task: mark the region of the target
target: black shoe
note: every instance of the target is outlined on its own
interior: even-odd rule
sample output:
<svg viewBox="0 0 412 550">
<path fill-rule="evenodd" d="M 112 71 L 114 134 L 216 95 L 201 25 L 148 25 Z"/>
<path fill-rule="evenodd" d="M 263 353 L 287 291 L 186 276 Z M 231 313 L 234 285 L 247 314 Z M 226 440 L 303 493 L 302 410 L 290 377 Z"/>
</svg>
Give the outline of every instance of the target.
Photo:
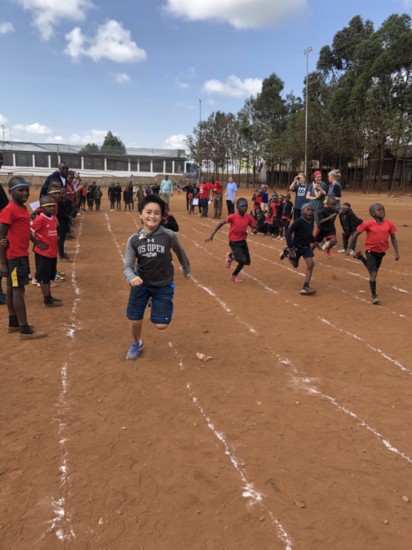
<svg viewBox="0 0 412 550">
<path fill-rule="evenodd" d="M 283 260 L 286 257 L 288 257 L 288 247 L 285 247 L 281 252 L 279 258 L 281 259 L 279 260 Z"/>
<path fill-rule="evenodd" d="M 45 308 L 59 307 L 63 305 L 62 300 L 60 300 L 56 298 L 51 298 L 51 300 L 45 301 L 44 304 L 43 304 Z"/>
<path fill-rule="evenodd" d="M 313 288 L 308 285 L 305 285 L 300 292 L 300 294 L 304 295 L 308 295 L 316 293 L 316 289 Z"/>
</svg>

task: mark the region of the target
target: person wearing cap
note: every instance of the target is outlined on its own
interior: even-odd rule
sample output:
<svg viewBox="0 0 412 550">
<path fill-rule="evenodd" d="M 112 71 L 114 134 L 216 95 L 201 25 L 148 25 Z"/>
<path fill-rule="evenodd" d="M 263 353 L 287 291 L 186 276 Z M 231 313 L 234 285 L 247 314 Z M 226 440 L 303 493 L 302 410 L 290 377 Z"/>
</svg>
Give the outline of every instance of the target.
<svg viewBox="0 0 412 550">
<path fill-rule="evenodd" d="M 308 188 L 306 195 L 306 201 L 311 202 L 313 211 L 314 219 L 318 227 L 319 221 L 318 215 L 320 211 L 324 206 L 324 202 L 328 191 L 328 185 L 322 181 L 322 175 L 320 171 L 316 170 L 313 174 L 313 181 Z"/>
<path fill-rule="evenodd" d="M 0 247 L 0 274 L 7 277 L 7 303 L 9 318 L 8 333 L 19 332 L 21 339 L 36 339 L 45 337 L 47 333 L 36 331 L 28 322 L 24 295 L 25 287 L 29 282 L 30 269 L 29 262 L 29 247 L 30 239 L 36 246 L 37 242 L 30 231 L 30 215 L 25 206 L 30 194 L 29 184 L 23 177 L 15 176 L 9 180 L 8 186 L 11 199 L 7 206 L 0 213 L 0 240 L 8 239 L 8 248 Z"/>
<path fill-rule="evenodd" d="M 351 204 L 347 202 L 342 203 L 342 208 L 339 214 L 339 218 L 341 226 L 343 231 L 342 236 L 343 245 L 342 249 L 337 252 L 341 253 L 345 253 L 348 249 L 348 244 L 351 239 L 356 233 L 357 227 L 363 223 L 362 219 L 358 218 L 351 208 Z M 351 246 L 349 250 L 349 254 L 353 255 L 355 250 L 357 241 L 357 237 L 351 241 Z"/>
<path fill-rule="evenodd" d="M 230 224 L 229 235 L 229 244 L 231 251 L 226 254 L 225 265 L 229 269 L 233 261 L 238 262 L 237 266 L 232 274 L 232 281 L 235 283 L 241 283 L 242 281 L 239 274 L 245 265 L 251 265 L 250 255 L 247 243 L 247 231 L 248 227 L 254 228 L 257 225 L 255 219 L 247 212 L 248 208 L 248 201 L 244 198 L 240 198 L 236 201 L 237 213 L 228 215 L 226 219 L 221 221 L 204 242 L 211 242 L 214 236 L 226 223 Z"/>
</svg>

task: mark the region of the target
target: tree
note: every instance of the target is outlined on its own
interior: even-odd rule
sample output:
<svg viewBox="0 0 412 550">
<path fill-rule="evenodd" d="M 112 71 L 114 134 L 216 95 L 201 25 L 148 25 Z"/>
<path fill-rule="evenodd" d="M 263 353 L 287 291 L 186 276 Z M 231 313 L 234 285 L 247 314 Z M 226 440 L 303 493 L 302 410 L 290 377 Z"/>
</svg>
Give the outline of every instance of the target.
<svg viewBox="0 0 412 550">
<path fill-rule="evenodd" d="M 125 146 L 118 136 L 116 136 L 110 131 L 108 131 L 104 139 L 104 141 L 100 151 L 105 154 L 122 155 L 126 154 L 126 148 Z"/>
<path fill-rule="evenodd" d="M 98 145 L 94 143 L 88 143 L 78 152 L 81 154 L 96 154 L 100 153 L 100 149 Z"/>
</svg>

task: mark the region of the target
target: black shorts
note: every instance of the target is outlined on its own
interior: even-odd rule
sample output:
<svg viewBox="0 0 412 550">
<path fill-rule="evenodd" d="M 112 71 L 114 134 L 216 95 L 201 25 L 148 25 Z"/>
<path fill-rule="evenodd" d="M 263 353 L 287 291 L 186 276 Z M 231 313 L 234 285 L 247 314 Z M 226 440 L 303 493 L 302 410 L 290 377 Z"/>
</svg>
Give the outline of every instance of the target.
<svg viewBox="0 0 412 550">
<path fill-rule="evenodd" d="M 322 242 L 325 238 L 326 241 L 336 238 L 336 233 L 334 233 L 330 231 L 325 231 L 321 229 L 317 228 L 319 229 L 315 232 L 315 242 L 318 243 Z"/>
<path fill-rule="evenodd" d="M 366 254 L 367 268 L 370 274 L 372 272 L 376 272 L 379 270 L 382 260 L 385 255 L 385 253 L 376 252 L 371 250 L 366 250 Z"/>
<path fill-rule="evenodd" d="M 229 241 L 229 245 L 233 254 L 233 257 L 235 261 L 244 265 L 251 265 L 250 255 L 246 239 L 241 241 Z"/>
<path fill-rule="evenodd" d="M 7 286 L 14 288 L 22 287 L 29 284 L 30 267 L 29 264 L 29 256 L 24 256 L 26 257 L 21 257 L 7 260 L 8 273 L 7 280 Z"/>
<path fill-rule="evenodd" d="M 57 270 L 57 258 L 52 258 L 40 255 L 36 251 L 35 255 L 36 275 L 37 281 L 42 284 L 47 284 L 54 280 L 56 276 Z"/>
</svg>

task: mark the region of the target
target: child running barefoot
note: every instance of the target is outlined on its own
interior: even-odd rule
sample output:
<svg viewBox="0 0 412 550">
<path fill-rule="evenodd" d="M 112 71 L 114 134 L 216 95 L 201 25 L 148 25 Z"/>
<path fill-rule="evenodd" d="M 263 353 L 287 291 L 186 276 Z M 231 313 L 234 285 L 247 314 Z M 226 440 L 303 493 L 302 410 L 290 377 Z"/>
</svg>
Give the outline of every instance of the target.
<svg viewBox="0 0 412 550">
<path fill-rule="evenodd" d="M 314 266 L 314 260 L 313 245 L 315 240 L 313 234 L 313 221 L 314 217 L 312 205 L 306 202 L 301 209 L 301 217 L 297 218 L 289 228 L 286 234 L 287 247 L 281 252 L 280 259 L 282 260 L 287 256 L 290 263 L 296 268 L 298 267 L 300 258 L 303 257 L 306 263 L 306 274 L 303 288 L 301 289 L 300 294 L 305 295 L 315 294 L 316 290 L 310 286 L 311 278 Z"/>
<path fill-rule="evenodd" d="M 171 250 L 175 252 L 182 267 L 183 275 L 187 278 L 190 272 L 190 264 L 185 252 L 174 232 L 161 226 L 162 217 L 165 213 L 165 202 L 156 195 L 148 195 L 139 203 L 138 208 L 143 227 L 135 233 L 128 239 L 124 264 L 124 274 L 131 287 L 126 316 L 131 321 L 132 343 L 126 357 L 129 361 L 137 359 L 143 347 L 142 327 L 144 312 L 151 298 L 151 321 L 159 330 L 166 330 L 172 319 L 174 287 L 174 271 Z"/>
<path fill-rule="evenodd" d="M 370 206 L 369 211 L 372 219 L 364 222 L 358 226 L 356 231 L 349 240 L 348 247 L 346 254 L 350 256 L 350 251 L 353 244 L 361 233 L 366 232 L 366 240 L 365 244 L 366 258 L 358 251 L 354 256 L 355 258 L 361 260 L 369 272 L 369 282 L 371 293 L 371 300 L 372 304 L 379 304 L 379 299 L 377 295 L 376 284 L 377 274 L 384 256 L 389 247 L 388 239 L 391 238 L 392 243 L 395 253 L 395 260 L 398 261 L 399 257 L 398 243 L 395 235 L 396 229 L 395 225 L 389 220 L 385 220 L 385 209 L 383 205 L 378 202 Z"/>
<path fill-rule="evenodd" d="M 229 269 L 234 259 L 238 264 L 232 275 L 232 281 L 236 283 L 241 283 L 242 281 L 239 274 L 245 265 L 250 265 L 251 263 L 249 251 L 247 243 L 247 227 L 255 228 L 256 224 L 255 219 L 247 212 L 248 208 L 248 201 L 244 198 L 239 198 L 236 202 L 237 213 L 228 215 L 225 220 L 221 221 L 212 232 L 205 242 L 211 242 L 214 236 L 226 222 L 230 224 L 229 235 L 229 244 L 231 251 L 226 254 L 225 264 Z"/>
<path fill-rule="evenodd" d="M 330 258 L 331 256 L 330 249 L 337 244 L 335 222 L 338 213 L 336 207 L 336 201 L 334 197 L 328 196 L 326 200 L 326 204 L 324 208 L 319 211 L 318 216 L 319 223 L 318 224 L 318 229 L 315 234 L 315 241 L 318 247 L 322 249 L 326 256 Z"/>
</svg>

